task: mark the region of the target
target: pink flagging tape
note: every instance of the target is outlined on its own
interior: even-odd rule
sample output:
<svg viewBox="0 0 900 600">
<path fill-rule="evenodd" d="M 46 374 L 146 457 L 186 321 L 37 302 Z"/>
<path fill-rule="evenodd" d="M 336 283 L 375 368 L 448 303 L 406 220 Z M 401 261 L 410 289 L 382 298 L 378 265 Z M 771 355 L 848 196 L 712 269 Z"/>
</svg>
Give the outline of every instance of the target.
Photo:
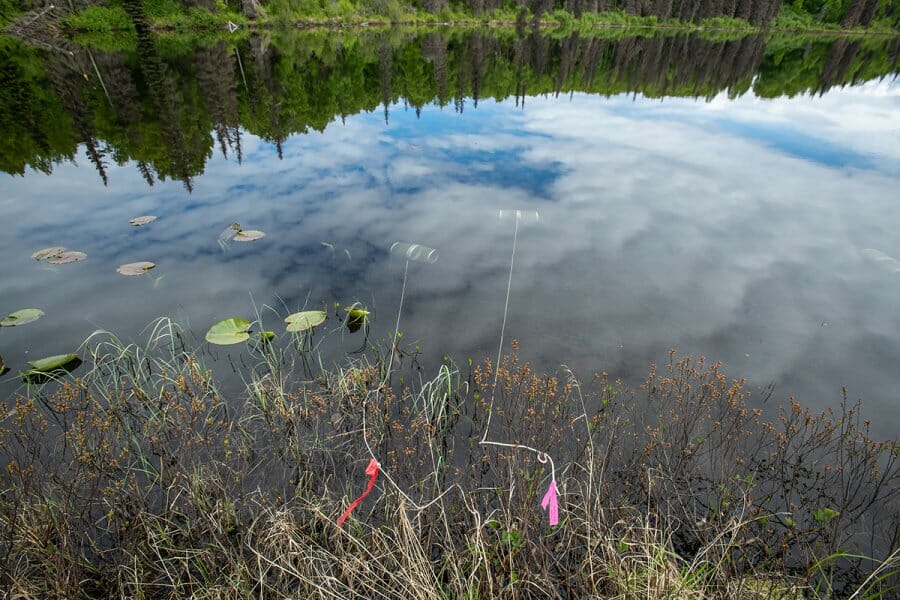
<svg viewBox="0 0 900 600">
<path fill-rule="evenodd" d="M 372 490 L 375 484 L 379 470 L 379 463 L 372 457 L 365 471 L 366 475 L 370 478 L 366 488 L 362 494 L 355 500 L 348 507 L 337 520 L 337 525 L 340 527 L 350 514 Z"/>
<path fill-rule="evenodd" d="M 542 509 L 548 510 L 549 516 L 549 522 L 551 526 L 556 526 L 558 523 L 558 505 L 556 481 L 552 479 L 541 503 Z"/>
</svg>

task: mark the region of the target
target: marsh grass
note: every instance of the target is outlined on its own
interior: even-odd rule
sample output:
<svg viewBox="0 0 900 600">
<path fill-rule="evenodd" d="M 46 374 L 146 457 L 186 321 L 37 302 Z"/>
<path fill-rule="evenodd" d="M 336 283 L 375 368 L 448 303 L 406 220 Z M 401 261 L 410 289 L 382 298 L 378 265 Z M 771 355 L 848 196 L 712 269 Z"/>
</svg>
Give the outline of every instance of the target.
<svg viewBox="0 0 900 600">
<path fill-rule="evenodd" d="M 25 390 L 13 401 L 0 431 L 4 467 L 0 490 L 0 580 L 9 597 L 127 598 L 408 598 L 569 597 L 647 598 L 888 598 L 896 593 L 900 563 L 898 556 L 898 444 L 872 441 L 856 406 L 845 403 L 833 414 L 813 415 L 794 402 L 772 423 L 751 407 L 742 382 L 725 378 L 719 366 L 675 355 L 661 370 L 652 369 L 643 388 L 632 393 L 600 372 L 582 383 L 564 368 L 559 375 L 538 375 L 512 353 L 495 366 L 490 360 L 462 368 L 448 361 L 429 374 L 413 354 L 396 345 L 368 351 L 340 365 L 325 369 L 308 340 L 249 346 L 241 353 L 246 394 L 225 398 L 215 376 L 174 323 L 162 319 L 149 328 L 145 345 L 128 344 L 103 331 L 92 336 L 83 348 L 91 368 L 83 377 Z M 531 453 L 479 445 L 495 374 L 498 380 L 491 435 L 554 451 L 560 495 L 561 525 L 550 528 L 539 504 L 550 475 Z M 375 490 L 340 529 L 334 520 L 364 486 L 369 442 L 384 471 Z"/>
</svg>

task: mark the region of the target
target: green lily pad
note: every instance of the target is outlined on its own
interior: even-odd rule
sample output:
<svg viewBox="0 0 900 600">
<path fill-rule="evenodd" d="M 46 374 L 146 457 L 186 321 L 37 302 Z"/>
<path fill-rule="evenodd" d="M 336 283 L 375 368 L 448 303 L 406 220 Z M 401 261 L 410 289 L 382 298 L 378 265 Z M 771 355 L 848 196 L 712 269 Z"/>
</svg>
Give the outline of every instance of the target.
<svg viewBox="0 0 900 600">
<path fill-rule="evenodd" d="M 146 215 L 144 216 L 139 216 L 128 221 L 131 225 L 136 227 L 148 224 L 156 220 L 158 217 L 150 215 Z"/>
<path fill-rule="evenodd" d="M 0 321 L 0 326 L 9 327 L 21 325 L 35 321 L 44 315 L 44 312 L 39 309 L 31 308 L 16 311 L 8 315 L 1 320 Z"/>
<path fill-rule="evenodd" d="M 296 312 L 285 318 L 287 325 L 287 331 L 292 332 L 299 332 L 308 330 L 321 324 L 326 320 L 327 316 L 326 311 L 316 310 Z"/>
<path fill-rule="evenodd" d="M 77 354 L 62 354 L 26 362 L 32 366 L 32 370 L 40 372 L 48 372 L 62 368 L 80 358 Z"/>
<path fill-rule="evenodd" d="M 66 251 L 48 259 L 48 264 L 66 264 L 83 260 L 88 256 L 85 253 L 77 251 Z"/>
<path fill-rule="evenodd" d="M 48 247 L 40 250 L 32 254 L 32 258 L 38 261 L 41 261 L 58 256 L 65 251 L 65 247 Z"/>
<path fill-rule="evenodd" d="M 31 383 L 44 383 L 49 380 L 53 379 L 53 375 L 63 372 L 71 372 L 83 363 L 78 354 L 61 354 L 27 362 L 32 368 L 28 370 L 21 372 L 21 376 L 27 381 Z"/>
<path fill-rule="evenodd" d="M 229 345 L 239 343 L 249 339 L 250 321 L 240 318 L 230 318 L 219 322 L 213 325 L 207 332 L 205 338 L 209 343 L 219 345 Z"/>
<path fill-rule="evenodd" d="M 367 309 L 355 307 L 345 307 L 345 310 L 348 314 L 348 318 L 353 319 L 365 319 L 370 313 Z"/>
<path fill-rule="evenodd" d="M 119 273 L 126 276 L 135 276 L 144 274 L 151 269 L 155 268 L 156 264 L 146 261 L 139 262 L 131 263 L 119 266 L 116 270 Z"/>
<path fill-rule="evenodd" d="M 261 343 L 267 343 L 274 339 L 276 335 L 274 331 L 270 331 L 262 331 L 258 333 L 258 338 Z"/>
<path fill-rule="evenodd" d="M 354 307 L 345 307 L 345 311 L 349 314 L 346 323 L 348 329 L 352 332 L 358 331 L 361 327 L 367 323 L 370 312 L 364 308 Z"/>
<path fill-rule="evenodd" d="M 263 238 L 266 234 L 264 232 L 257 230 L 239 230 L 234 237 L 234 241 L 243 242 L 248 242 L 256 240 Z"/>
</svg>

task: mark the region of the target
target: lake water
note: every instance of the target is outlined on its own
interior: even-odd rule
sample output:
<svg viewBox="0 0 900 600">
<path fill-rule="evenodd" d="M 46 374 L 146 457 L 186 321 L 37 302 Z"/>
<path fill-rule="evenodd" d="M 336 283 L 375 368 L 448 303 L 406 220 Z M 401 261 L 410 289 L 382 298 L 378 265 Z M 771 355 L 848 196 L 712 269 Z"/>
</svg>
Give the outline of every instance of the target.
<svg viewBox="0 0 900 600">
<path fill-rule="evenodd" d="M 328 329 L 341 329 L 333 307 L 361 303 L 372 311 L 370 342 L 387 340 L 394 329 L 405 264 L 388 250 L 398 240 L 438 249 L 437 263 L 410 263 L 401 327 L 405 344 L 420 344 L 426 366 L 448 355 L 460 362 L 497 353 L 516 220 L 498 217 L 501 210 L 536 211 L 540 219 L 519 222 L 505 341 L 519 340 L 522 356 L 543 371 L 567 365 L 585 379 L 599 369 L 638 384 L 651 362 L 665 363 L 670 348 L 722 361 L 729 376 L 746 378 L 752 391 L 776 386 L 771 403 L 793 396 L 818 411 L 839 404 L 842 386 L 860 400 L 877 436 L 895 438 L 900 422 L 900 93 L 897 39 L 836 40 L 752 37 L 722 41 L 684 35 L 549 38 L 538 34 L 391 31 L 354 35 L 322 32 L 290 33 L 190 44 L 174 38 L 140 39 L 127 51 L 108 52 L 71 45 L 59 54 L 2 38 L 0 197 L 3 231 L 0 237 L 0 317 L 20 308 L 39 307 L 46 315 L 32 324 L 0 329 L 0 354 L 11 369 L 3 381 L 4 397 L 14 392 L 26 360 L 73 351 L 96 328 L 110 329 L 125 340 L 142 340 L 144 327 L 157 316 L 171 316 L 202 341 L 206 328 L 223 318 L 263 316 L 266 328 L 281 332 L 283 315 L 305 307 L 329 309 Z M 56 266 L 34 261 L 30 254 L 49 245 L 84 251 L 85 261 Z M 330 335 L 327 360 L 334 362 L 363 345 L 362 331 Z M 233 222 L 268 234 L 256 242 L 219 244 L 218 235 Z M 145 259 L 158 265 L 144 277 L 122 277 L 116 266 Z M 156 222 L 132 228 L 129 218 L 155 214 Z"/>
</svg>

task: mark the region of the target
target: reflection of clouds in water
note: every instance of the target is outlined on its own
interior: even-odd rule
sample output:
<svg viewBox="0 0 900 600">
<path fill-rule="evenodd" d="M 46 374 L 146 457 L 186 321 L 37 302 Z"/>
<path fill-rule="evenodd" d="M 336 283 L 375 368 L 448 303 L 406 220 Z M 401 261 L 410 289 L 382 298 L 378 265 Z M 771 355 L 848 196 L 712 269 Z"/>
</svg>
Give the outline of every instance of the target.
<svg viewBox="0 0 900 600">
<path fill-rule="evenodd" d="M 696 106 L 668 107 L 670 124 L 620 117 L 615 100 L 605 107 L 588 98 L 574 108 L 533 100 L 525 127 L 557 133 L 552 147 L 534 148 L 527 157 L 537 164 L 560 159 L 568 169 L 555 183 L 560 210 L 571 225 L 555 241 L 575 246 L 569 251 L 559 248 L 559 260 L 547 272 L 564 273 L 568 256 L 591 247 L 598 265 L 611 262 L 602 272 L 606 283 L 594 313 L 600 319 L 627 319 L 626 344 L 660 347 L 668 342 L 720 357 L 741 369 L 744 356 L 764 354 L 768 360 L 756 358 L 744 369 L 757 379 L 782 379 L 783 370 L 805 383 L 806 401 L 816 403 L 815 395 L 833 399 L 840 384 L 852 379 L 882 398 L 896 385 L 896 341 L 883 370 L 867 382 L 856 376 L 854 360 L 846 354 L 816 352 L 823 345 L 845 346 L 877 331 L 900 332 L 896 318 L 889 317 L 890 301 L 859 297 L 856 287 L 884 284 L 884 292 L 897 289 L 895 281 L 873 281 L 870 269 L 860 269 L 857 249 L 878 240 L 882 244 L 897 243 L 884 226 L 896 222 L 898 208 L 892 204 L 897 181 L 878 172 L 832 169 L 772 152 L 756 142 L 691 125 Z M 859 327 L 839 330 L 825 343 L 820 323 L 829 317 L 856 318 Z M 869 131 L 873 144 L 860 150 L 874 154 L 891 136 Z M 770 298 L 756 306 L 747 302 L 762 285 Z M 647 301 L 647 313 L 635 314 L 628 302 Z M 592 145 L 611 150 L 601 157 L 588 151 Z M 887 173 L 897 171 L 887 159 Z M 800 373 L 817 373 L 814 377 L 796 377 Z"/>
<path fill-rule="evenodd" d="M 499 331 L 514 224 L 496 217 L 498 208 L 539 210 L 541 222 L 521 226 L 507 333 L 522 340 L 523 355 L 551 370 L 564 361 L 582 374 L 603 367 L 615 374 L 643 375 L 649 362 L 663 360 L 670 345 L 724 360 L 731 375 L 784 382 L 779 392 L 796 392 L 813 407 L 831 403 L 845 382 L 875 408 L 885 408 L 895 381 L 900 320 L 891 304 L 900 283 L 861 255 L 862 248 L 877 248 L 894 257 L 900 254 L 894 233 L 897 141 L 894 123 L 871 130 L 875 119 L 896 107 L 896 93 L 890 90 L 858 106 L 859 91 L 851 88 L 816 99 L 775 100 L 632 102 L 632 98 L 530 98 L 524 113 L 508 103 L 484 102 L 464 115 L 424 109 L 421 130 L 411 114 L 395 114 L 386 128 L 377 114 L 356 116 L 321 133 L 293 137 L 284 144 L 284 161 L 276 160 L 271 146 L 249 135 L 243 135 L 244 165 L 215 156 L 189 196 L 177 181 L 147 188 L 133 167 L 110 167 L 110 188 L 103 188 L 85 159 L 81 169 L 62 164 L 53 177 L 29 174 L 25 180 L 4 179 L 1 207 L 16 232 L 0 241 L 8 261 L 0 265 L 4 305 L 44 307 L 46 326 L 3 336 L 4 347 L 27 345 L 46 355 L 62 350 L 53 340 L 82 340 L 96 324 L 133 336 L 152 317 L 165 314 L 187 319 L 198 333 L 220 318 L 251 314 L 249 292 L 259 304 L 278 304 L 277 295 L 295 310 L 309 297 L 311 304 L 360 301 L 377 310 L 375 337 L 385 339 L 392 327 L 402 279 L 402 261 L 387 254 L 391 242 L 420 242 L 441 252 L 436 264 L 412 264 L 402 329 L 435 355 L 451 352 L 460 360 L 492 353 Z M 786 154 L 738 129 L 716 126 L 723 119 L 802 124 L 826 142 L 841 145 L 848 136 L 831 114 L 849 106 L 854 151 L 874 157 L 879 169 L 839 169 Z M 56 242 L 89 253 L 87 262 L 42 273 L 30 258 L 31 251 Z M 151 259 L 166 276 L 159 288 L 115 274 L 116 264 Z M 219 251 L 216 235 L 232 221 L 269 233 L 265 239 Z M 157 222 L 135 230 L 126 222 L 137 214 L 158 214 Z M 333 255 L 321 242 L 333 243 L 340 251 Z"/>
<path fill-rule="evenodd" d="M 690 116 L 685 115 L 682 109 L 686 101 L 681 99 L 668 99 L 660 108 L 660 115 L 667 114 L 680 115 L 697 123 L 708 123 L 723 119 L 729 122 L 761 126 L 771 136 L 788 136 L 800 133 L 812 136 L 817 140 L 865 156 L 896 175 L 900 158 L 900 120 L 897 116 L 900 105 L 900 82 L 895 79 L 882 79 L 831 91 L 821 96 L 802 96 L 764 100 L 748 94 L 733 100 L 724 93 L 717 95 L 711 102 L 696 105 Z"/>
</svg>

